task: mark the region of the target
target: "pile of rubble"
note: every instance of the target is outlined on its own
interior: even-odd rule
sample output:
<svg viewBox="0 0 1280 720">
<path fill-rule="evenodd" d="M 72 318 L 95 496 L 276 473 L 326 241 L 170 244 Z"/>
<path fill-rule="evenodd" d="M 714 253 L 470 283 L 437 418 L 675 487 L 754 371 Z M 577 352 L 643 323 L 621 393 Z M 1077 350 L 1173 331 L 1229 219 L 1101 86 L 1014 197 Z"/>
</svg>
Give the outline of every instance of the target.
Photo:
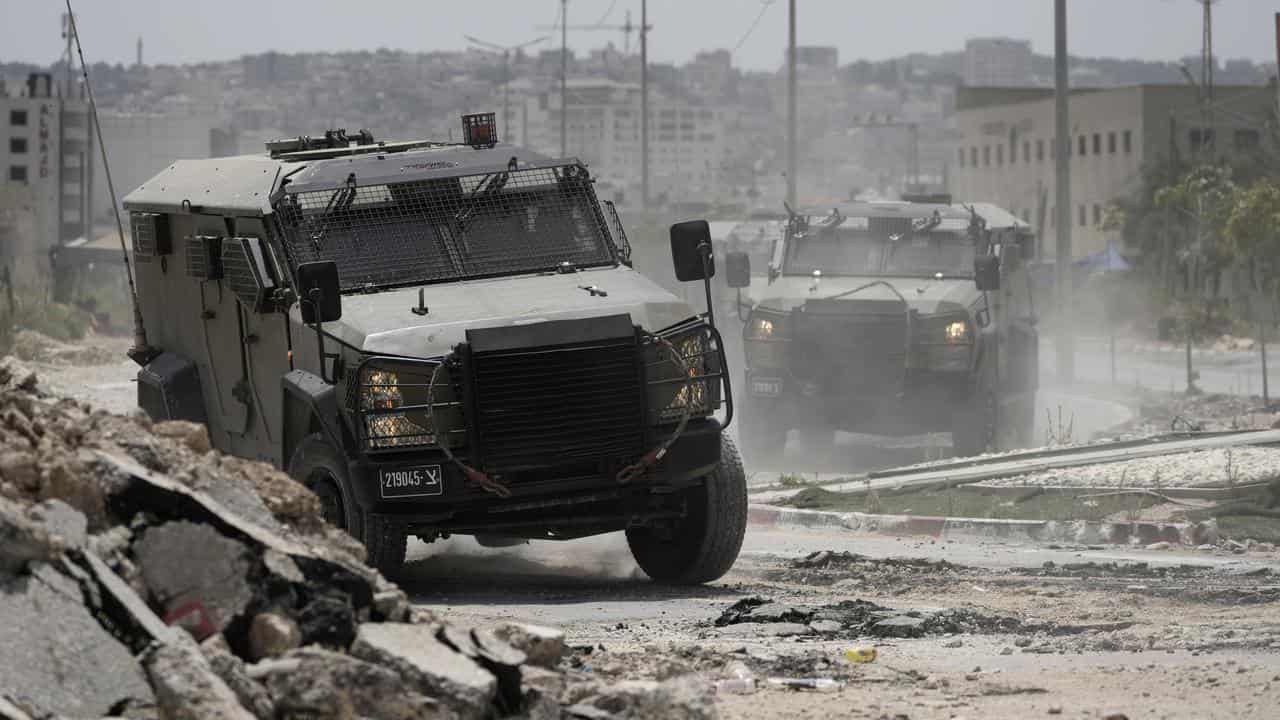
<svg viewBox="0 0 1280 720">
<path fill-rule="evenodd" d="M 203 426 L 120 417 L 41 393 L 36 376 L 7 358 L 0 362 L 0 652 L 0 718 L 86 717 L 171 718 L 422 718 L 561 717 L 706 718 L 716 715 L 709 686 L 689 679 L 605 683 L 567 669 L 563 635 L 559 631 L 516 623 L 463 628 L 411 606 L 405 593 L 362 563 L 363 547 L 319 519 L 318 501 L 309 491 L 269 466 L 211 452 Z"/>
<path fill-rule="evenodd" d="M 935 609 L 929 608 L 895 609 L 858 599 L 815 607 L 777 602 L 763 597 L 747 597 L 737 601 L 723 611 L 713 622 L 723 635 L 747 637 L 772 636 L 784 637 L 813 635 L 834 638 L 880 637 L 885 638 L 915 638 L 927 636 L 972 633 L 1004 633 L 1017 631 L 1024 627 L 1021 619 L 992 615 L 966 608 Z"/>
</svg>

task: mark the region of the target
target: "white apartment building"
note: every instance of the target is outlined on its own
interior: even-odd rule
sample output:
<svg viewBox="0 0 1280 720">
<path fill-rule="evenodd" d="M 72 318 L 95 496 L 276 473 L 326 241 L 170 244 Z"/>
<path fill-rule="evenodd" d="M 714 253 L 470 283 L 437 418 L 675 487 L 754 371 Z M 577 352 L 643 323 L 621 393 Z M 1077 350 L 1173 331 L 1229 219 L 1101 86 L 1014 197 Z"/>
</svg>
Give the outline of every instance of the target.
<svg viewBox="0 0 1280 720">
<path fill-rule="evenodd" d="M 995 37 L 991 38 L 974 38 L 966 41 L 964 79 L 966 85 L 972 87 L 1015 87 L 1027 85 L 1031 81 L 1033 56 L 1030 41 Z"/>
</svg>

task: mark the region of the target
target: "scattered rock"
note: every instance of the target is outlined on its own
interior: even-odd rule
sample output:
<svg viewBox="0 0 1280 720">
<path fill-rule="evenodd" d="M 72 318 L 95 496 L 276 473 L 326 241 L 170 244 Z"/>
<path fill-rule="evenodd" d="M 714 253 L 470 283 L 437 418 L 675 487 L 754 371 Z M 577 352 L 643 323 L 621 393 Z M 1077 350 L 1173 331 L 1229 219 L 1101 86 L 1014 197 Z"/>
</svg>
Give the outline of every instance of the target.
<svg viewBox="0 0 1280 720">
<path fill-rule="evenodd" d="M 211 448 L 207 427 L 202 424 L 186 421 L 172 420 L 155 423 L 150 430 L 158 436 L 178 440 L 190 450 L 198 454 L 207 453 Z"/>
<path fill-rule="evenodd" d="M 86 546 L 88 539 L 88 524 L 85 515 L 58 499 L 47 499 L 33 506 L 28 513 L 32 519 L 44 525 L 49 532 L 66 548 L 80 548 Z"/>
<path fill-rule="evenodd" d="M 964 643 L 961 639 L 957 638 L 944 643 L 944 647 L 949 648 L 958 648 L 963 647 Z"/>
<path fill-rule="evenodd" d="M 1172 548 L 1172 544 L 1167 541 L 1161 541 L 1146 545 L 1146 550 L 1159 551 L 1168 550 Z"/>
<path fill-rule="evenodd" d="M 275 706 L 265 688 L 249 677 L 244 662 L 233 654 L 223 635 L 217 633 L 201 643 L 201 650 L 209 662 L 211 669 L 228 687 L 234 694 L 242 707 L 248 710 L 259 720 L 274 720 L 276 713 Z"/>
<path fill-rule="evenodd" d="M 279 656 L 301 645 L 302 635 L 297 623 L 290 618 L 278 612 L 263 612 L 254 616 L 251 622 L 248 634 L 249 653 L 252 660 Z"/>
<path fill-rule="evenodd" d="M 645 681 L 625 681 L 603 689 L 600 693 L 586 698 L 565 710 L 572 716 L 588 718 L 616 718 L 622 720 L 708 720 L 718 717 L 714 702 L 714 692 L 710 685 L 691 676 L 686 676 L 661 682 Z"/>
<path fill-rule="evenodd" d="M 17 573 L 33 561 L 52 562 L 62 550 L 62 544 L 56 536 L 52 535 L 46 525 L 28 516 L 21 505 L 0 496 L 0 573 Z"/>
<path fill-rule="evenodd" d="M 162 716 L 168 720 L 254 720 L 254 716 L 241 706 L 235 694 L 211 667 L 209 662 L 191 640 L 175 630 L 170 640 L 154 646 L 142 660 L 155 692 L 157 704 Z"/>
<path fill-rule="evenodd" d="M 821 634 L 834 634 L 839 632 L 843 629 L 843 625 L 838 622 L 830 620 L 820 620 L 809 623 L 809 627 L 815 632 Z"/>
</svg>

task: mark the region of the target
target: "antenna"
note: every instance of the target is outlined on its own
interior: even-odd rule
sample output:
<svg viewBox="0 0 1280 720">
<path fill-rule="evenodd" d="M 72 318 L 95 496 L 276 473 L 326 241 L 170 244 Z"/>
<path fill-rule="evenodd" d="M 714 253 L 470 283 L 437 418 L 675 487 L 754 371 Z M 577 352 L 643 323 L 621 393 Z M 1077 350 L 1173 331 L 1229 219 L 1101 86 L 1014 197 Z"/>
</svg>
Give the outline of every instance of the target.
<svg viewBox="0 0 1280 720">
<path fill-rule="evenodd" d="M 136 287 L 125 238 L 120 210 L 108 161 L 99 118 L 74 14 L 71 5 L 71 0 L 66 0 L 68 23 L 71 38 L 74 42 L 79 59 L 87 97 L 102 159 L 104 171 L 118 232 L 119 240 L 128 282 L 134 322 L 134 345 L 128 352 L 129 357 L 140 365 L 146 365 L 158 352 L 148 344 L 143 319 L 138 302 Z"/>
</svg>

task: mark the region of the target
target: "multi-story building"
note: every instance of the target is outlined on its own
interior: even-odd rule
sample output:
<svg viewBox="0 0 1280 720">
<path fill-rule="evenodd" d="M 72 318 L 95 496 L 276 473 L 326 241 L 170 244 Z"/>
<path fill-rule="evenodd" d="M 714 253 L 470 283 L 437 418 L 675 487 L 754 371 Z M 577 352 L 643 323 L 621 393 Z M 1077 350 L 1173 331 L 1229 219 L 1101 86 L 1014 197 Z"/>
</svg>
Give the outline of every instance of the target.
<svg viewBox="0 0 1280 720">
<path fill-rule="evenodd" d="M 104 141 L 118 200 L 177 159 L 196 159 L 211 157 L 214 130 L 219 126 L 215 116 L 204 114 L 127 113 L 104 111 L 100 113 Z M 110 197 L 107 191 L 105 174 L 100 169 L 93 178 L 94 191 L 93 217 L 101 217 L 110 212 Z M 263 147 L 259 145 L 251 152 L 264 152 Z"/>
<path fill-rule="evenodd" d="M 24 186 L 29 189 L 5 192 L 9 203 L 19 202 L 29 209 L 31 221 L 24 226 L 29 228 L 0 250 L 19 273 L 17 277 L 35 277 L 47 267 L 48 252 L 53 247 L 90 234 L 91 183 L 94 149 L 91 137 L 87 102 L 77 96 L 68 98 L 65 88 L 60 93 L 49 73 L 32 73 L 20 87 L 0 86 L 0 178 L 0 183 Z"/>
<path fill-rule="evenodd" d="M 597 178 L 637 194 L 642 170 L 640 85 L 600 79 L 571 79 L 567 86 L 566 153 L 591 165 Z M 649 106 L 650 191 L 653 197 L 692 193 L 707 199 L 721 192 L 726 143 L 724 110 L 651 92 Z M 541 151 L 558 155 L 561 116 L 559 88 L 555 87 L 526 99 L 520 122 L 529 126 L 524 142 Z"/>
<path fill-rule="evenodd" d="M 991 38 L 975 38 L 966 40 L 964 76 L 965 85 L 973 87 L 1011 87 L 1024 86 L 1030 82 L 1032 76 L 1033 56 L 1030 41 L 995 37 Z"/>
<path fill-rule="evenodd" d="M 1275 99 L 1274 90 L 1263 86 L 1216 86 L 1214 111 L 1209 128 L 1203 128 L 1196 88 L 1178 85 L 1142 85 L 1122 88 L 1072 91 L 1069 101 L 1070 136 L 1068 140 L 1072 207 L 1059 214 L 1054 206 L 1055 188 L 1054 149 L 1054 103 L 1052 90 L 1031 89 L 959 88 L 954 119 L 957 132 L 950 151 L 949 191 L 960 201 L 990 201 L 1049 231 L 1061 217 L 1072 224 L 1072 252 L 1079 258 L 1120 242 L 1119 234 L 1101 229 L 1106 206 L 1140 188 L 1144 168 L 1157 166 L 1175 152 L 1182 160 L 1256 153 L 1270 140 L 1266 128 Z"/>
</svg>

